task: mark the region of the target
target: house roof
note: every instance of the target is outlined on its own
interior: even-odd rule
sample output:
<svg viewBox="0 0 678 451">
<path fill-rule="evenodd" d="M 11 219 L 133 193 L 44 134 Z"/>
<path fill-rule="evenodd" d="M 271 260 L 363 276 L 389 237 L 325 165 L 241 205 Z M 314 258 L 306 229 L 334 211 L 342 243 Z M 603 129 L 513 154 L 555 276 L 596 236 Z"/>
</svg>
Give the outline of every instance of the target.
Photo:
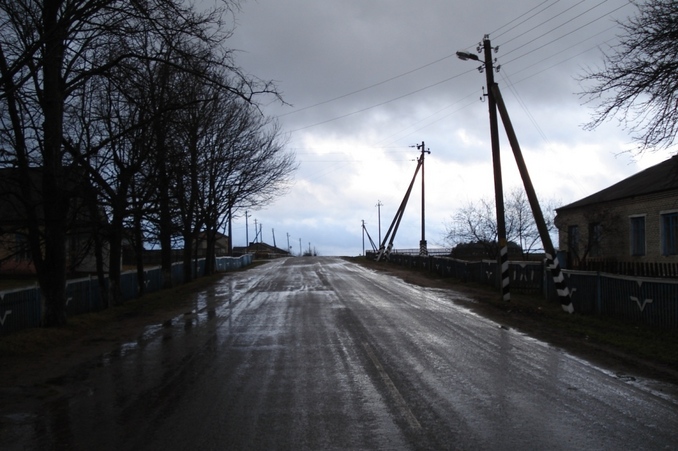
<svg viewBox="0 0 678 451">
<path fill-rule="evenodd" d="M 646 195 L 665 191 L 678 189 L 678 155 L 663 162 L 648 168 L 617 183 L 611 186 L 582 199 L 556 209 L 557 212 L 568 209 L 577 208 L 600 203 Z"/>
</svg>

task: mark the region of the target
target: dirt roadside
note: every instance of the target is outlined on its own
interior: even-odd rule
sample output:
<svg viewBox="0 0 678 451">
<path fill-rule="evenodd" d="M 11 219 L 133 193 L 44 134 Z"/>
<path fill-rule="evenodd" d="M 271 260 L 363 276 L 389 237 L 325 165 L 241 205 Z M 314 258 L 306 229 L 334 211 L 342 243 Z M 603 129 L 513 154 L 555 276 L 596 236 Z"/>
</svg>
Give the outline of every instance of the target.
<svg viewBox="0 0 678 451">
<path fill-rule="evenodd" d="M 46 386 L 77 368 L 87 364 L 109 353 L 116 352 L 124 343 L 137 342 L 149 325 L 169 325 L 172 320 L 193 312 L 193 295 L 213 285 L 228 274 L 219 274 L 198 279 L 188 284 L 148 295 L 100 312 L 80 315 L 70 318 L 68 326 L 61 328 L 39 328 L 25 330 L 0 338 L 0 401 L 3 393 L 25 391 L 32 387 Z"/>
<path fill-rule="evenodd" d="M 370 261 L 358 257 L 346 259 L 373 270 L 383 272 L 420 286 L 460 291 L 473 300 L 465 304 L 469 309 L 498 323 L 501 327 L 514 329 L 563 349 L 577 356 L 603 364 L 618 373 L 650 378 L 678 385 L 678 332 L 658 331 L 604 319 L 563 313 L 558 305 L 533 297 L 513 294 L 511 304 L 499 301 L 498 294 L 486 287 L 464 283 L 388 263 Z M 203 278 L 177 288 L 152 294 L 105 311 L 71 318 L 67 327 L 56 329 L 31 329 L 0 338 L 0 399 L 9 393 L 19 394 L 50 385 L 73 369 L 117 350 L 125 343 L 136 342 L 149 325 L 165 324 L 192 312 L 193 295 L 209 287 L 228 274 L 222 274 Z"/>
</svg>

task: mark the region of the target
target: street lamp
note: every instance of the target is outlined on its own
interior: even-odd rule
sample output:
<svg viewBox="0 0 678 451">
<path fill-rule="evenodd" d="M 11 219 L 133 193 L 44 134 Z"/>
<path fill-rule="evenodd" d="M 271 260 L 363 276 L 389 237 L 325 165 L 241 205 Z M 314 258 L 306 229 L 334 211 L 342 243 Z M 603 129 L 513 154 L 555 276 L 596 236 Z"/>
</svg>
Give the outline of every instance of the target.
<svg viewBox="0 0 678 451">
<path fill-rule="evenodd" d="M 479 57 L 475 54 L 470 52 L 464 51 L 457 51 L 456 54 L 458 58 L 465 61 L 468 60 L 480 61 Z"/>
</svg>

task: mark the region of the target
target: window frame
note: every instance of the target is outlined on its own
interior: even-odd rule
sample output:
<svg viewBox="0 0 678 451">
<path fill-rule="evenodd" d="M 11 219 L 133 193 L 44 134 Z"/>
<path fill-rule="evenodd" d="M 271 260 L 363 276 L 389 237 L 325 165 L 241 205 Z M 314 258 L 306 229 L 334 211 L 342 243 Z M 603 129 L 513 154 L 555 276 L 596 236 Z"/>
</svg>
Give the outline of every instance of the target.
<svg viewBox="0 0 678 451">
<path fill-rule="evenodd" d="M 638 257 L 647 256 L 647 249 L 646 214 L 629 215 L 629 252 L 631 256 Z M 642 220 L 642 226 L 640 230 L 635 226 L 639 224 L 639 220 Z M 642 234 L 637 233 L 642 231 Z"/>
<path fill-rule="evenodd" d="M 660 211 L 660 237 L 661 255 L 669 257 L 678 255 L 678 210 L 667 210 L 665 211 Z M 668 219 L 671 224 L 666 224 Z M 670 241 L 666 242 L 669 237 Z"/>
</svg>

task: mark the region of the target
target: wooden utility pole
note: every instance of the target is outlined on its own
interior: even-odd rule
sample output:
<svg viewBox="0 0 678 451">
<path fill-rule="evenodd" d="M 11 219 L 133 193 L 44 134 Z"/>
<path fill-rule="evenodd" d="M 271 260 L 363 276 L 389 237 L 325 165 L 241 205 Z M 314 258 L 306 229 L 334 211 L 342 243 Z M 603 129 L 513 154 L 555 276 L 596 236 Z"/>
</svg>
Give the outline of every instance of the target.
<svg viewBox="0 0 678 451">
<path fill-rule="evenodd" d="M 411 182 L 396 214 L 382 242 L 380 243 L 379 252 L 375 261 L 379 261 L 383 258 L 388 259 L 393 246 L 393 242 L 409 199 L 410 194 L 416 179 L 419 170 L 422 165 L 422 159 L 417 159 L 418 163 Z M 388 240 L 388 245 L 386 244 Z"/>
<path fill-rule="evenodd" d="M 508 262 L 508 244 L 506 234 L 506 230 L 502 182 L 500 152 L 497 111 L 496 102 L 493 92 L 493 88 L 495 85 L 491 43 L 488 35 L 483 40 L 486 78 L 488 93 L 488 103 L 490 123 L 492 155 L 494 175 L 496 216 L 498 240 L 500 252 L 501 279 L 502 299 L 505 301 L 510 301 L 510 294 Z"/>
<path fill-rule="evenodd" d="M 246 227 L 246 249 L 249 248 L 250 243 L 249 242 L 248 223 L 248 211 L 245 211 Z"/>
<path fill-rule="evenodd" d="M 422 185 L 421 188 L 421 193 L 422 197 L 421 202 L 421 230 L 420 253 L 421 256 L 428 256 L 426 237 L 425 239 L 425 189 L 424 166 L 424 159 L 425 153 L 430 153 L 430 151 L 426 150 L 424 141 L 422 141 L 421 146 L 417 145 L 417 149 L 421 150 L 420 162 L 422 175 L 421 180 Z"/>
<path fill-rule="evenodd" d="M 514 130 L 500 91 L 498 85 L 492 86 L 492 93 L 496 101 L 509 142 L 512 148 L 533 214 L 534 219 L 543 244 L 548 266 L 550 267 L 561 305 L 564 310 L 570 313 L 574 311 L 568 286 L 561 271 L 559 263 L 540 205 L 518 142 L 517 136 Z"/>
<path fill-rule="evenodd" d="M 377 205 L 378 211 L 378 238 L 380 244 L 381 242 L 381 233 L 380 208 L 383 205 L 379 199 Z"/>
</svg>

